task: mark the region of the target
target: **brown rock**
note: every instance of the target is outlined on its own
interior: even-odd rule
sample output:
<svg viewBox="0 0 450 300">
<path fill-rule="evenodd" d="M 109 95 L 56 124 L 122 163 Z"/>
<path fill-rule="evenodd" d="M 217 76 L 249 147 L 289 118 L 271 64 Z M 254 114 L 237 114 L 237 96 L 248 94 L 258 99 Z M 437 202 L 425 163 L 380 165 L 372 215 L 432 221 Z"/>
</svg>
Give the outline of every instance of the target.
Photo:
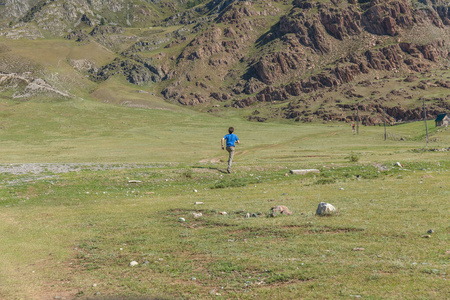
<svg viewBox="0 0 450 300">
<path fill-rule="evenodd" d="M 292 213 L 286 206 L 282 205 L 277 205 L 279 206 L 272 207 L 271 210 L 273 212 L 278 212 L 282 214 L 288 215 L 292 215 Z"/>
</svg>

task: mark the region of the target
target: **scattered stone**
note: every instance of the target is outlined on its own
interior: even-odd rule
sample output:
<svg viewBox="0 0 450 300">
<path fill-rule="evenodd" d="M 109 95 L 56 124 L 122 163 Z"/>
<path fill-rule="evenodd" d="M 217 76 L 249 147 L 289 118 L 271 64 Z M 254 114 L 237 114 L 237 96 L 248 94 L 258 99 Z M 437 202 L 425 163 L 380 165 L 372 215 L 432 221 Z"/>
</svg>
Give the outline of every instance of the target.
<svg viewBox="0 0 450 300">
<path fill-rule="evenodd" d="M 138 265 L 138 262 L 134 261 L 131 261 L 129 264 L 129 266 L 133 267 Z"/>
<path fill-rule="evenodd" d="M 272 213 L 278 212 L 285 215 L 292 215 L 292 213 L 286 206 L 282 205 L 279 205 L 271 208 Z"/>
<path fill-rule="evenodd" d="M 365 248 L 359 247 L 355 247 L 357 248 L 353 248 L 352 251 L 365 251 Z"/>
<path fill-rule="evenodd" d="M 202 202 L 195 202 L 195 205 L 201 205 L 205 203 Z"/>
<path fill-rule="evenodd" d="M 300 175 L 304 175 L 310 173 L 320 173 L 320 170 L 316 169 L 301 169 L 297 170 L 290 170 L 290 173 L 293 174 Z"/>
<path fill-rule="evenodd" d="M 198 192 L 195 188 L 193 191 L 194 192 L 196 192 L 194 193 Z"/>
<path fill-rule="evenodd" d="M 227 215 L 227 212 L 225 211 L 219 212 L 221 215 Z"/>
<path fill-rule="evenodd" d="M 332 205 L 328 203 L 322 202 L 321 203 L 320 202 L 316 211 L 316 214 L 321 216 L 324 215 L 329 215 L 333 214 L 336 210 L 336 208 Z"/>
<path fill-rule="evenodd" d="M 185 222 L 185 218 L 181 217 L 179 219 L 180 222 Z"/>
<path fill-rule="evenodd" d="M 250 216 L 253 217 L 258 217 L 258 214 L 254 213 Z"/>
<path fill-rule="evenodd" d="M 129 180 L 128 183 L 142 183 L 142 181 L 138 180 Z"/>
<path fill-rule="evenodd" d="M 435 230 L 431 229 L 427 231 L 428 234 L 432 234 L 435 232 L 433 231 Z"/>
<path fill-rule="evenodd" d="M 251 214 L 250 216 L 250 213 L 246 213 L 245 218 L 250 218 Z"/>
<path fill-rule="evenodd" d="M 431 238 L 431 235 L 423 235 L 422 238 Z"/>
<path fill-rule="evenodd" d="M 198 218 L 202 217 L 202 213 L 193 213 L 194 218 Z"/>
</svg>

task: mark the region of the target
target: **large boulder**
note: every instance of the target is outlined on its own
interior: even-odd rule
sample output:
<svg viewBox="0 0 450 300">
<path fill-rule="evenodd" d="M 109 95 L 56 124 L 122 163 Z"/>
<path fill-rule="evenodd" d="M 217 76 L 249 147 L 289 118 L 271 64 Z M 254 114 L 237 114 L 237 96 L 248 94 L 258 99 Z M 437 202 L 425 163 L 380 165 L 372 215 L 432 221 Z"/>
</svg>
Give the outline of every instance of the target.
<svg viewBox="0 0 450 300">
<path fill-rule="evenodd" d="M 316 215 L 322 216 L 327 215 L 332 215 L 334 212 L 335 214 L 336 208 L 332 205 L 328 203 L 322 202 L 321 203 L 320 202 L 316 211 Z"/>
</svg>

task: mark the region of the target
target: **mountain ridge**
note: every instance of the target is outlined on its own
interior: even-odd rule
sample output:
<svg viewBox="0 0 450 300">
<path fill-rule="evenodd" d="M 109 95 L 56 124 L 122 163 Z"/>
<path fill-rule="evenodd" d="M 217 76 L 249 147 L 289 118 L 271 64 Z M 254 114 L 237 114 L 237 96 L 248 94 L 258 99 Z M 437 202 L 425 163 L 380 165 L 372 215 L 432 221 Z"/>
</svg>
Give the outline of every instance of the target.
<svg viewBox="0 0 450 300">
<path fill-rule="evenodd" d="M 342 0 L 324 1 L 300 0 L 290 1 L 230 1 L 224 0 L 202 1 L 153 1 L 147 2 L 111 0 L 107 1 L 26 1 L 21 4 L 11 0 L 6 0 L 0 10 L 8 24 L 3 24 L 0 34 L 11 37 L 21 29 L 25 38 L 39 39 L 64 37 L 77 43 L 97 43 L 113 52 L 115 59 L 104 65 L 91 65 L 91 69 L 78 71 L 88 76 L 92 82 L 99 84 L 115 76 L 123 76 L 128 82 L 141 87 L 151 87 L 168 102 L 191 106 L 195 109 L 218 113 L 233 107 L 246 110 L 248 119 L 260 121 L 276 118 L 294 119 L 298 121 L 330 120 L 349 121 L 355 119 L 355 113 L 361 106 L 362 120 L 367 125 L 381 123 L 381 112 L 387 112 L 390 123 L 421 118 L 417 112 L 420 98 L 430 102 L 430 115 L 446 112 L 449 108 L 450 27 L 450 10 L 447 1 L 434 0 L 409 1 L 405 0 L 373 1 Z M 382 96 L 376 93 L 389 86 L 393 87 Z M 433 89 L 433 97 L 429 98 L 426 92 Z"/>
</svg>

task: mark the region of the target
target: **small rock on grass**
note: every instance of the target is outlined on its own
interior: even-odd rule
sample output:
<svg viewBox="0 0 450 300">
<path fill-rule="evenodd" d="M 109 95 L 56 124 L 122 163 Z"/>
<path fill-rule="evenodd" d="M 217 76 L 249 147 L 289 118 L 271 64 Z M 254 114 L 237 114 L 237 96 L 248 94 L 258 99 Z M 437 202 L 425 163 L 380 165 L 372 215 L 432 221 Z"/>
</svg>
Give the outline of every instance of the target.
<svg viewBox="0 0 450 300">
<path fill-rule="evenodd" d="M 431 229 L 426 232 L 429 234 L 431 234 L 435 232 L 433 231 L 435 230 Z"/>
<path fill-rule="evenodd" d="M 292 213 L 286 206 L 282 205 L 279 205 L 271 208 L 272 214 L 278 213 L 286 215 L 292 215 Z"/>
<path fill-rule="evenodd" d="M 291 175 L 292 174 L 303 175 L 310 173 L 320 173 L 320 170 L 316 169 L 300 169 L 298 170 L 290 170 Z"/>
<path fill-rule="evenodd" d="M 129 266 L 133 267 L 138 265 L 138 262 L 136 261 L 131 261 L 129 264 Z"/>
<path fill-rule="evenodd" d="M 365 248 L 360 247 L 356 247 L 351 250 L 353 251 L 365 251 Z"/>
</svg>

